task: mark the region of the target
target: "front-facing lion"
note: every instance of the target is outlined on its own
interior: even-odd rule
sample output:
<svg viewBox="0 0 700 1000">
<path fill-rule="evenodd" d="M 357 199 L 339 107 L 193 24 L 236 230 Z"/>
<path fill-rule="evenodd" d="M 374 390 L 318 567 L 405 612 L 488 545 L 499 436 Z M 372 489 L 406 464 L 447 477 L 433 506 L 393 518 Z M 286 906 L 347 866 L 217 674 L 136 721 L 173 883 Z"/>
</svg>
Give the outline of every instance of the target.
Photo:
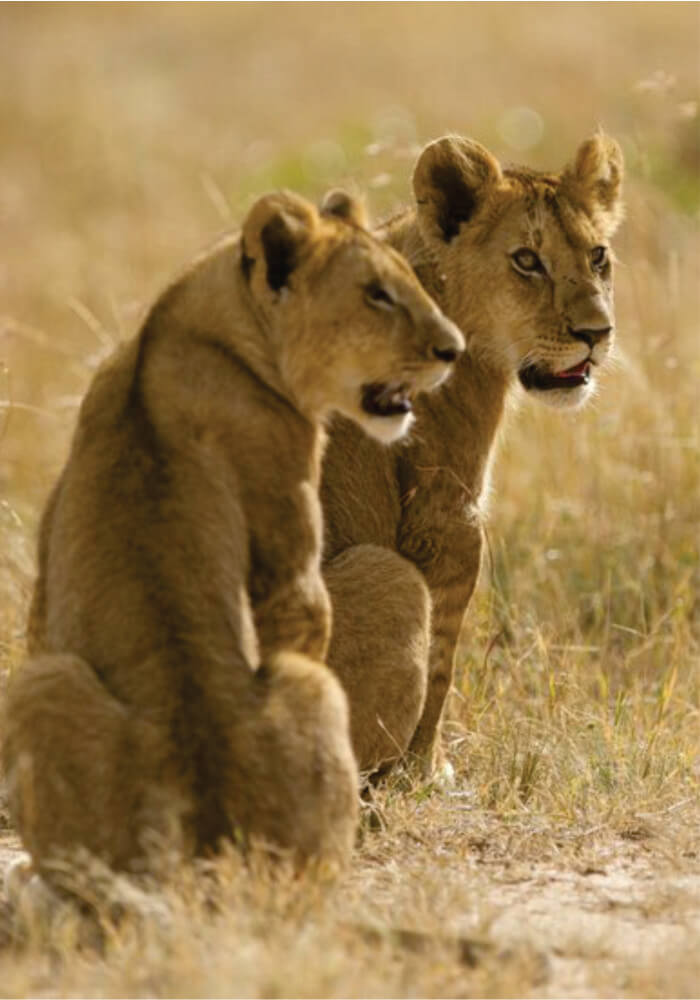
<svg viewBox="0 0 700 1000">
<path fill-rule="evenodd" d="M 560 173 L 544 173 L 518 167 L 504 168 L 480 144 L 450 136 L 426 146 L 412 176 L 416 204 L 387 224 L 379 234 L 408 257 L 426 289 L 464 332 L 468 350 L 458 361 L 454 376 L 441 390 L 419 402 L 415 432 L 409 441 L 383 451 L 345 420 L 335 420 L 325 459 L 322 492 L 326 530 L 324 575 L 333 601 L 334 625 L 329 660 L 349 695 L 353 743 L 361 769 L 375 769 L 404 756 L 418 757 L 429 771 L 433 767 L 443 706 L 452 681 L 456 641 L 479 571 L 482 541 L 479 505 L 507 395 L 518 385 L 530 395 L 560 407 L 580 406 L 591 393 L 598 371 L 610 355 L 614 329 L 611 238 L 621 218 L 622 157 L 617 143 L 601 134 L 583 143 L 571 164 Z"/>
<path fill-rule="evenodd" d="M 357 771 L 349 739 L 346 696 L 324 663 L 330 628 L 329 600 L 320 572 L 321 516 L 317 492 L 324 438 L 323 422 L 331 409 L 339 410 L 385 440 L 395 439 L 410 425 L 412 394 L 437 386 L 464 345 L 459 331 L 442 316 L 401 257 L 366 231 L 358 205 L 336 192 L 321 212 L 289 193 L 265 197 L 252 206 L 240 235 L 228 239 L 194 265 L 159 298 L 138 334 L 98 373 L 83 403 L 70 455 L 45 511 L 41 528 L 38 576 L 30 621 L 29 660 L 12 675 L 5 708 L 3 754 L 12 813 L 35 867 L 51 879 L 53 858 L 81 846 L 119 869 L 142 865 L 150 843 L 175 834 L 186 856 L 213 850 L 221 838 L 256 837 L 299 856 L 344 861 L 352 846 L 356 820 Z"/>
</svg>

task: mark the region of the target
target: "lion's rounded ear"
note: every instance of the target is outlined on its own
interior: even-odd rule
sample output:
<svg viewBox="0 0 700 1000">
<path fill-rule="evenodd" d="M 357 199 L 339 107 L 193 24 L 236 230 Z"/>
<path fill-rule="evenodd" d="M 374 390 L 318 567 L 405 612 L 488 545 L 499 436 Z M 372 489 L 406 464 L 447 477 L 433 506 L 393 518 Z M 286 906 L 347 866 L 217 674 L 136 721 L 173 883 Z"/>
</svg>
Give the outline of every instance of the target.
<svg viewBox="0 0 700 1000">
<path fill-rule="evenodd" d="M 413 175 L 413 186 L 421 231 L 426 238 L 448 243 L 457 235 L 462 224 L 469 222 L 488 193 L 500 180 L 502 175 L 499 163 L 486 149 L 475 141 L 455 136 L 446 136 L 428 144 L 419 156 Z"/>
<path fill-rule="evenodd" d="M 342 189 L 338 188 L 329 191 L 324 197 L 321 203 L 320 210 L 321 214 L 327 216 L 333 216 L 358 227 L 365 229 L 369 229 L 369 218 L 363 200 L 354 196 Z"/>
<path fill-rule="evenodd" d="M 255 283 L 261 280 L 261 273 L 272 292 L 278 292 L 287 285 L 290 276 L 299 262 L 303 249 L 312 239 L 318 228 L 319 218 L 315 207 L 301 197 L 288 192 L 265 195 L 254 203 L 243 223 L 242 238 L 242 251 L 245 271 Z"/>
<path fill-rule="evenodd" d="M 562 173 L 562 189 L 569 199 L 580 206 L 591 216 L 607 215 L 608 230 L 611 234 L 622 219 L 623 211 L 621 196 L 624 167 L 623 155 L 619 144 L 612 138 L 600 132 L 581 144 L 572 163 Z"/>
</svg>

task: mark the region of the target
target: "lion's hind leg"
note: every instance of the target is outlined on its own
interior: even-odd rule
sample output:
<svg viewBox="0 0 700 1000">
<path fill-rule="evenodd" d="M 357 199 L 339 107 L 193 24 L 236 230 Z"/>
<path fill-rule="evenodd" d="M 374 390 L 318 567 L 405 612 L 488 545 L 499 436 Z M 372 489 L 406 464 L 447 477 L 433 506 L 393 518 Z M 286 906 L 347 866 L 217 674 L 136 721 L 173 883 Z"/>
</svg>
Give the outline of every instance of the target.
<svg viewBox="0 0 700 1000">
<path fill-rule="evenodd" d="M 146 829 L 161 822 L 152 804 L 151 787 L 155 785 L 158 750 L 154 728 L 135 718 L 130 709 L 111 695 L 88 664 L 77 656 L 65 654 L 34 657 L 17 669 L 9 681 L 4 707 L 2 756 L 11 813 L 36 869 L 51 878 L 52 861 L 81 847 L 115 867 L 127 868 L 143 855 L 143 835 Z"/>
<path fill-rule="evenodd" d="M 427 584 L 415 566 L 394 552 L 378 546 L 360 545 L 344 551 L 322 569 L 333 607 L 333 626 L 328 657 L 329 665 L 339 678 L 349 700 L 352 741 L 360 770 L 366 772 L 386 768 L 406 755 L 425 703 L 429 657 L 431 601 Z"/>
</svg>

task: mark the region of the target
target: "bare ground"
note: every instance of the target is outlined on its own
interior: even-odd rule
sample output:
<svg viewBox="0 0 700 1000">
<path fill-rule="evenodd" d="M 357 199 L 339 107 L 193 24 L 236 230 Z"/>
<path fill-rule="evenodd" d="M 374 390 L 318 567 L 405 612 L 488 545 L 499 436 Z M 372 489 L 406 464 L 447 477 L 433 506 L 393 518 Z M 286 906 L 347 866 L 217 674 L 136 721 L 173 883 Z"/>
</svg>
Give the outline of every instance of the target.
<svg viewBox="0 0 700 1000">
<path fill-rule="evenodd" d="M 355 867 L 338 886 L 293 891 L 294 900 L 269 918 L 270 898 L 256 883 L 260 873 L 235 871 L 233 882 L 244 880 L 249 899 L 236 899 L 225 920 L 202 917 L 190 906 L 165 927 L 147 915 L 146 942 L 153 933 L 163 954 L 154 957 L 153 945 L 136 953 L 150 974 L 124 980 L 118 929 L 111 946 L 54 961 L 49 979 L 36 965 L 36 939 L 29 944 L 19 931 L 17 917 L 5 907 L 5 945 L 0 954 L 0 979 L 8 974 L 33 995 L 83 995 L 99 986 L 99 995 L 144 995 L 168 996 L 175 981 L 183 995 L 381 996 L 385 995 L 582 997 L 595 996 L 697 996 L 700 977 L 700 869 L 697 803 L 682 802 L 660 816 L 635 815 L 622 830 L 536 827 L 527 817 L 504 824 L 485 814 L 464 809 L 462 794 L 455 789 L 431 794 L 407 822 L 406 812 L 383 815 L 381 831 L 364 831 Z M 217 952 L 225 941 L 232 953 L 228 962 L 216 962 L 215 979 L 191 943 L 195 926 L 200 948 Z M 275 971 L 282 950 L 315 954 L 314 964 L 300 969 Z M 17 836 L 7 828 L 0 836 L 0 865 L 4 869 L 22 851 Z M 173 948 L 189 953 L 184 972 L 160 967 Z M 235 960 L 236 949 L 263 955 L 252 974 L 245 959 Z M 275 917 L 284 917 L 285 941 L 275 935 Z M 341 952 L 328 956 L 328 937 Z M 345 966 L 357 962 L 350 977 Z"/>
</svg>

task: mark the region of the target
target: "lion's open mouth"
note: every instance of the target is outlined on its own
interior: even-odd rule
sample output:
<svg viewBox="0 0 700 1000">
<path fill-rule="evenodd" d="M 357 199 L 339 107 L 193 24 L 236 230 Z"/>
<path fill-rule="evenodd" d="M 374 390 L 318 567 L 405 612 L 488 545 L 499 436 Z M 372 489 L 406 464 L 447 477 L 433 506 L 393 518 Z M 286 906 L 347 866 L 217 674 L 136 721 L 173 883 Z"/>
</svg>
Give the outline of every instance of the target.
<svg viewBox="0 0 700 1000">
<path fill-rule="evenodd" d="M 412 409 L 412 401 L 410 397 L 410 387 L 404 383 L 389 382 L 368 384 L 362 387 L 362 408 L 368 414 L 373 416 L 388 417 L 410 413 Z"/>
<path fill-rule="evenodd" d="M 591 367 L 591 361 L 587 359 L 563 371 L 554 373 L 542 370 L 535 365 L 529 365 L 521 369 L 518 374 L 522 386 L 527 390 L 535 389 L 540 390 L 562 389 L 567 390 L 586 384 L 590 381 Z"/>
</svg>

